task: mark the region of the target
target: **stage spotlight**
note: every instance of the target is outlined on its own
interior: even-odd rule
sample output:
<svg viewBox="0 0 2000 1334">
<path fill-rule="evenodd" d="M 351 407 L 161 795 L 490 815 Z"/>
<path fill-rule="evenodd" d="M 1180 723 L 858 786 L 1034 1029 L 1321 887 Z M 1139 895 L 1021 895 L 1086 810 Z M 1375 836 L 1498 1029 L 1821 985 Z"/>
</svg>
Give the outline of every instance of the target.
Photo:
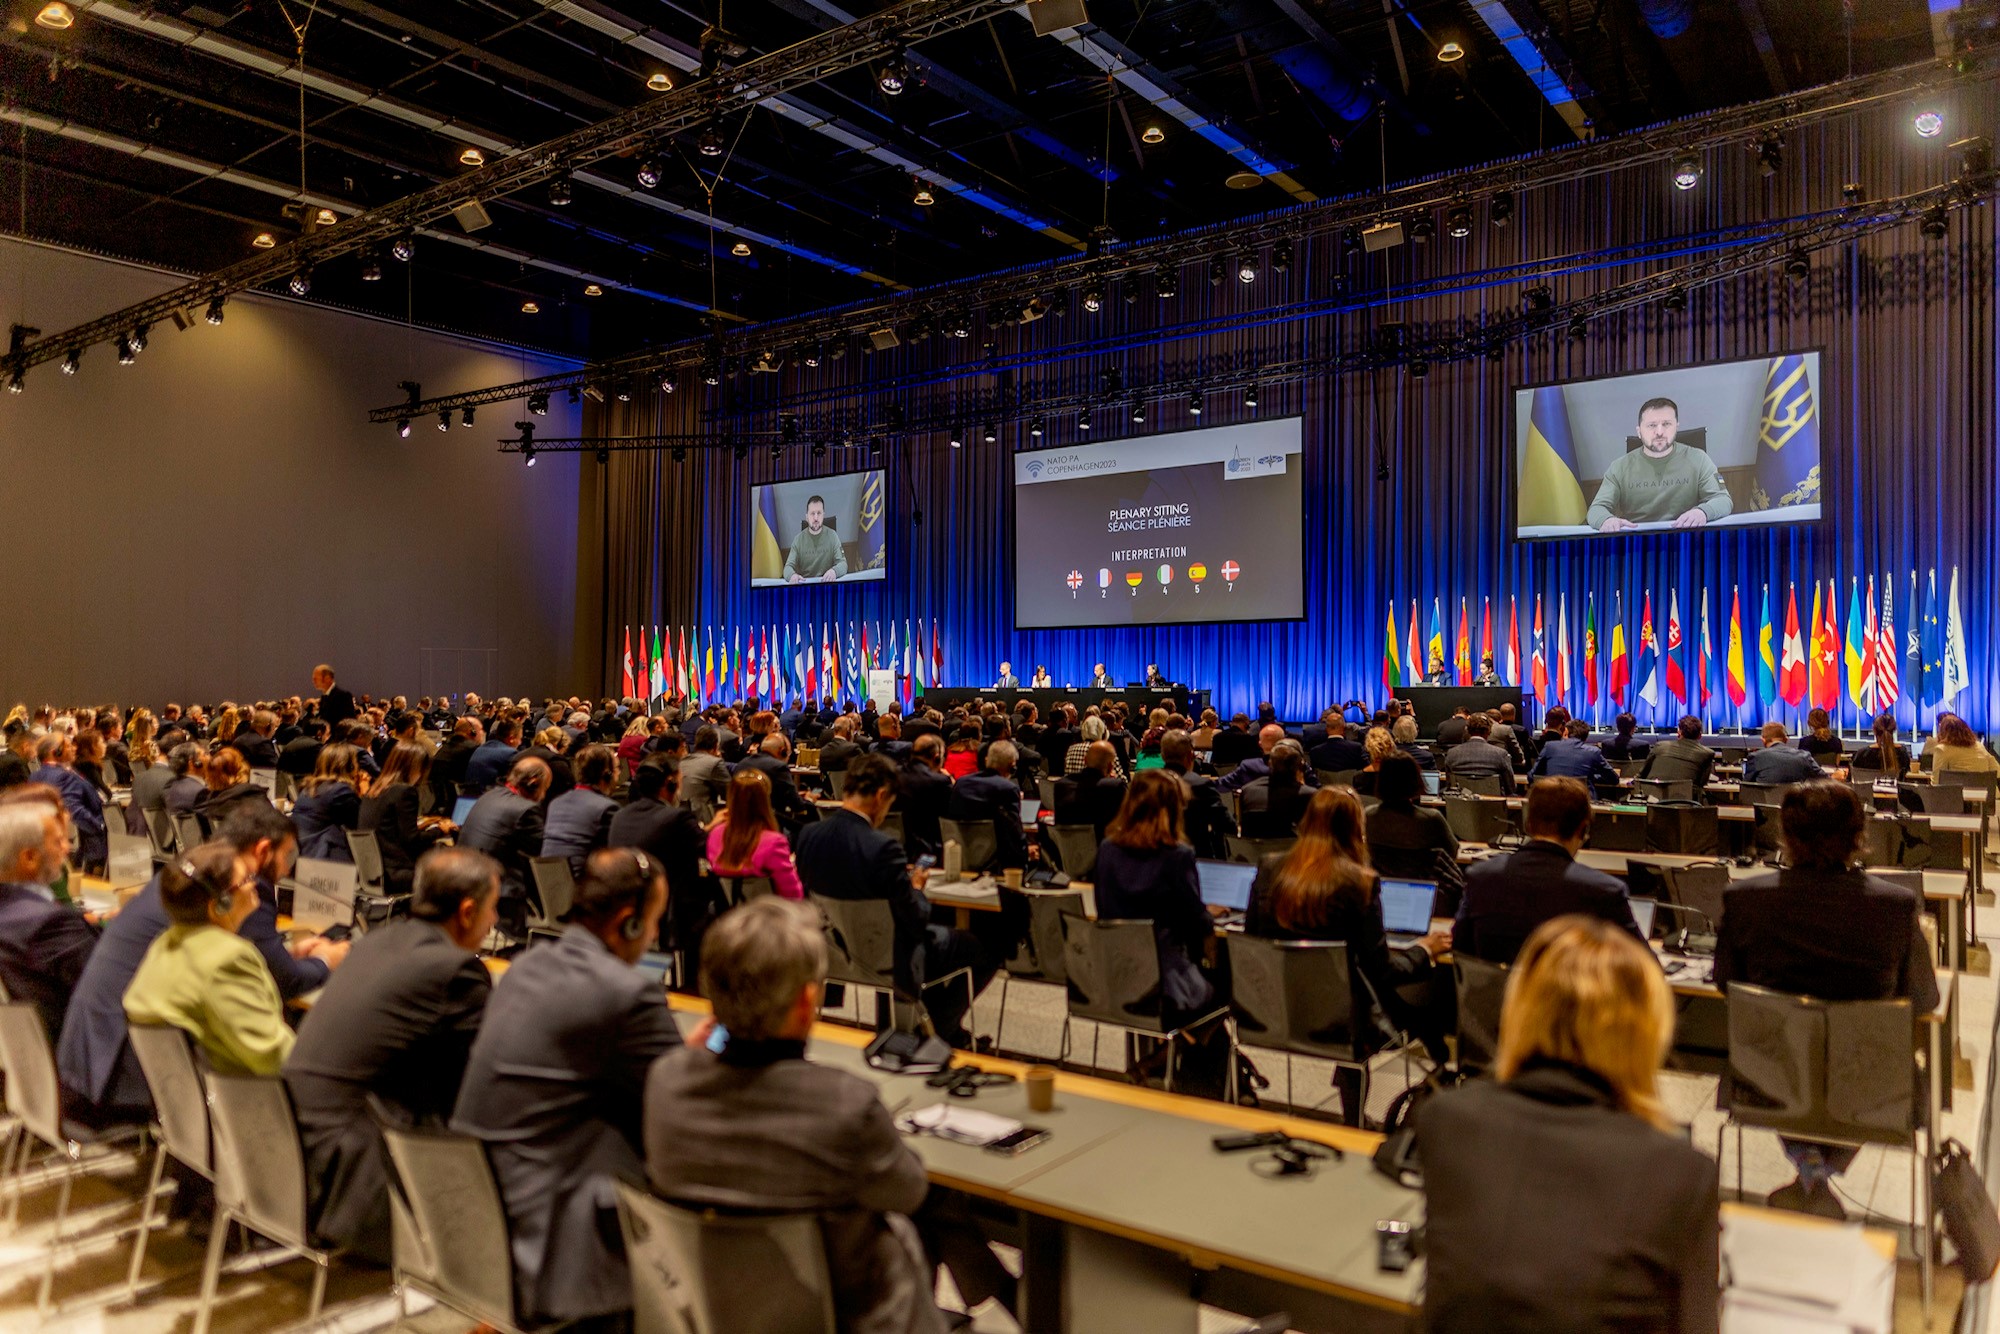
<svg viewBox="0 0 2000 1334">
<path fill-rule="evenodd" d="M 945 330 L 950 337 L 958 339 L 965 339 L 970 337 L 971 332 L 969 315 L 963 312 L 955 312 L 946 319 Z"/>
<path fill-rule="evenodd" d="M 660 392 L 664 394 L 673 394 L 678 389 L 678 373 L 673 370 L 666 370 L 660 375 L 658 386 Z"/>
<path fill-rule="evenodd" d="M 371 248 L 361 252 L 359 276 L 363 282 L 379 282 L 382 277 L 382 267 L 378 252 Z"/>
<path fill-rule="evenodd" d="M 752 248 L 746 240 L 738 239 L 732 244 L 730 252 L 734 257 L 749 257 L 752 253 Z"/>
<path fill-rule="evenodd" d="M 1257 385 L 1253 383 L 1244 393 L 1244 406 L 1255 409 L 1259 402 L 1259 390 Z"/>
<path fill-rule="evenodd" d="M 1435 222 L 1427 213 L 1412 219 L 1408 229 L 1408 233 L 1413 243 L 1421 244 L 1428 243 L 1435 235 Z"/>
<path fill-rule="evenodd" d="M 1038 416 L 1031 421 L 1030 426 L 1030 433 L 1031 437 L 1039 439 L 1044 435 L 1044 423 L 1042 418 Z"/>
<path fill-rule="evenodd" d="M 1360 227 L 1354 225 L 1350 225 L 1342 229 L 1341 238 L 1343 252 L 1348 255 L 1359 253 L 1365 248 Z"/>
<path fill-rule="evenodd" d="M 413 258 L 415 250 L 415 238 L 413 234 L 405 233 L 395 238 L 391 245 L 391 256 L 399 262 L 408 262 Z"/>
<path fill-rule="evenodd" d="M 16 366 L 10 370 L 7 383 L 8 393 L 19 394 L 24 391 L 24 373 L 20 367 Z"/>
<path fill-rule="evenodd" d="M 671 452 L 672 461 L 678 464 L 687 462 L 687 452 L 686 448 L 677 446 Z"/>
<path fill-rule="evenodd" d="M 935 196 L 927 183 L 918 181 L 913 196 L 913 204 L 920 207 L 927 207 L 935 204 Z"/>
<path fill-rule="evenodd" d="M 1082 305 L 1084 310 L 1091 313 L 1096 313 L 1101 310 L 1103 301 L 1101 290 L 1094 288 L 1085 288 L 1082 298 Z"/>
<path fill-rule="evenodd" d="M 1079 413 L 1076 427 L 1079 432 L 1086 434 L 1091 430 L 1092 426 L 1090 414 L 1086 411 Z"/>
<path fill-rule="evenodd" d="M 623 403 L 629 403 L 632 398 L 632 390 L 629 382 L 621 381 L 615 386 L 614 393 L 616 401 Z"/>
<path fill-rule="evenodd" d="M 289 289 L 295 296 L 304 297 L 311 291 L 312 274 L 310 266 L 297 269 L 290 277 L 288 283 Z"/>
<path fill-rule="evenodd" d="M 275 248 L 276 240 L 271 232 L 260 232 L 253 237 L 252 244 L 253 248 L 266 249 Z"/>
<path fill-rule="evenodd" d="M 700 155 L 706 157 L 720 157 L 724 150 L 723 139 L 717 126 L 712 122 L 701 131 L 697 139 L 697 150 Z"/>
<path fill-rule="evenodd" d="M 828 451 L 828 446 L 824 438 L 814 441 L 811 451 L 812 457 L 816 460 L 824 459 Z"/>
<path fill-rule="evenodd" d="M 1582 343 L 1588 336 L 1588 325 L 1586 317 L 1582 315 L 1576 315 L 1571 318 L 1567 327 L 1566 335 L 1569 341 L 1576 343 Z"/>
<path fill-rule="evenodd" d="M 809 368 L 816 368 L 820 365 L 822 357 L 821 345 L 816 342 L 807 346 L 801 359 L 804 365 Z"/>
<path fill-rule="evenodd" d="M 566 207 L 572 202 L 572 188 L 570 176 L 566 171 L 553 177 L 548 185 L 547 196 L 550 205 L 558 207 Z"/>
<path fill-rule="evenodd" d="M 1130 420 L 1135 423 L 1143 423 L 1146 419 L 1143 401 L 1134 399 L 1130 407 Z"/>
<path fill-rule="evenodd" d="M 469 146 L 462 149 L 458 159 L 462 165 L 475 168 L 483 166 L 485 161 L 483 152 L 479 148 Z"/>
<path fill-rule="evenodd" d="M 783 453 L 783 446 L 779 444 L 774 444 L 769 447 L 769 457 L 774 461 L 780 459 Z"/>
<path fill-rule="evenodd" d="M 1155 273 L 1155 283 L 1157 295 L 1163 299 L 1170 299 L 1178 295 L 1178 276 L 1177 269 L 1163 264 Z"/>
<path fill-rule="evenodd" d="M 1511 190 L 1501 189 L 1492 194 L 1489 204 L 1489 221 L 1495 228 L 1504 228 L 1511 220 L 1514 209 L 1514 196 Z"/>
<path fill-rule="evenodd" d="M 1190 393 L 1187 404 L 1188 415 L 1199 417 L 1203 412 L 1203 394 L 1198 390 Z"/>
<path fill-rule="evenodd" d="M 997 443 L 998 432 L 996 424 L 988 423 L 983 429 L 981 438 L 984 443 L 989 444 Z"/>
<path fill-rule="evenodd" d="M 948 434 L 948 440 L 951 448 L 958 449 L 963 447 L 962 433 L 958 427 L 952 427 Z"/>
<path fill-rule="evenodd" d="M 1462 202 L 1451 206 L 1446 212 L 1445 225 L 1447 234 L 1455 239 L 1462 239 L 1469 236 L 1472 228 L 1470 208 Z"/>
<path fill-rule="evenodd" d="M 61 368 L 63 375 L 74 376 L 79 372 L 80 366 L 81 349 L 72 348 L 65 355 Z"/>
<path fill-rule="evenodd" d="M 1142 142 L 1149 145 L 1156 145 L 1163 142 L 1166 136 L 1163 127 L 1156 122 L 1147 125 L 1141 135 Z"/>
<path fill-rule="evenodd" d="M 656 71 L 648 77 L 646 86 L 651 92 L 662 93 L 671 90 L 672 86 L 671 76 L 664 71 Z"/>
<path fill-rule="evenodd" d="M 877 77 L 877 85 L 884 94 L 892 97 L 901 95 L 915 80 L 913 72 L 902 51 L 896 50 Z"/>
<path fill-rule="evenodd" d="M 1122 390 L 1122 375 L 1116 367 L 1108 367 L 1099 372 L 1100 396 L 1109 398 L 1115 396 Z"/>
<path fill-rule="evenodd" d="M 658 158 L 650 155 L 641 160 L 636 172 L 636 180 L 640 186 L 649 190 L 655 188 L 659 185 L 664 174 L 662 164 Z"/>
<path fill-rule="evenodd" d="M 1240 282 L 1246 284 L 1254 283 L 1258 276 L 1258 261 L 1254 253 L 1245 252 L 1239 259 L 1237 263 L 1237 277 Z"/>
<path fill-rule="evenodd" d="M 528 396 L 527 404 L 529 412 L 536 416 L 547 416 L 549 403 L 549 394 L 545 391 L 537 391 Z"/>
<path fill-rule="evenodd" d="M 463 408 L 461 416 L 461 422 L 462 426 L 469 428 L 474 425 L 475 417 L 475 411 L 474 407 L 469 405 Z"/>
<path fill-rule="evenodd" d="M 206 322 L 211 325 L 219 325 L 223 323 L 225 317 L 224 312 L 225 298 L 220 295 L 211 300 L 205 315 Z"/>
<path fill-rule="evenodd" d="M 1866 201 L 1867 196 L 1865 186 L 1858 182 L 1848 182 L 1842 186 L 1841 192 L 1843 205 L 1848 208 L 1857 207 Z"/>
<path fill-rule="evenodd" d="M 780 417 L 780 430 L 782 443 L 791 444 L 798 442 L 800 432 L 800 425 L 797 417 L 787 414 Z"/>
<path fill-rule="evenodd" d="M 1802 249 L 1794 249 L 1788 253 L 1784 263 L 1784 270 L 1793 279 L 1804 279 L 1810 276 L 1811 263 L 1807 252 Z"/>
<path fill-rule="evenodd" d="M 397 432 L 400 438 L 406 439 L 410 436 L 411 424 L 408 418 L 398 418 L 395 424 Z"/>
<path fill-rule="evenodd" d="M 1447 64 L 1455 63 L 1463 59 L 1465 55 L 1464 48 L 1457 41 L 1446 41 L 1438 49 L 1437 56 L 1438 62 Z"/>
<path fill-rule="evenodd" d="M 737 441 L 731 448 L 732 458 L 737 461 L 742 461 L 748 458 L 748 445 Z"/>
<path fill-rule="evenodd" d="M 1913 120 L 1913 128 L 1919 137 L 1929 139 L 1938 137 L 1944 130 L 1944 117 L 1940 112 L 1933 110 L 1923 110 L 1916 114 Z"/>
<path fill-rule="evenodd" d="M 1923 215 L 1920 224 L 1920 231 L 1927 238 L 1934 240 L 1944 239 L 1949 233 L 1949 215 L 1944 205 L 1939 204 L 1926 211 Z"/>
<path fill-rule="evenodd" d="M 1409 365 L 1409 373 L 1412 378 L 1417 379 L 1426 378 L 1429 372 L 1429 363 L 1422 359 L 1415 359 Z"/>
<path fill-rule="evenodd" d="M 1669 290 L 1661 299 L 1660 304 L 1664 310 L 1674 313 L 1681 313 L 1687 309 L 1688 301 L 1688 295 L 1684 288 L 1676 287 Z"/>
<path fill-rule="evenodd" d="M 599 448 L 595 453 L 596 462 L 602 465 L 607 464 L 610 460 L 610 452 L 608 448 Z"/>
<path fill-rule="evenodd" d="M 534 468 L 536 461 L 536 450 L 532 444 L 524 444 L 521 451 L 524 458 L 525 467 Z"/>
<path fill-rule="evenodd" d="M 1211 257 L 1208 266 L 1208 278 L 1211 286 L 1219 286 L 1225 279 L 1227 275 L 1227 261 L 1220 255 Z"/>
<path fill-rule="evenodd" d="M 441 432 L 448 432 L 451 425 L 451 415 L 448 408 L 438 413 L 437 429 Z"/>
<path fill-rule="evenodd" d="M 712 387 L 719 385 L 721 376 L 719 365 L 713 358 L 702 362 L 700 369 L 701 378 L 704 384 Z"/>
<path fill-rule="evenodd" d="M 1271 247 L 1271 267 L 1275 273 L 1287 273 L 1292 261 L 1292 242 L 1288 239 L 1280 239 Z"/>
<path fill-rule="evenodd" d="M 1672 165 L 1671 178 L 1676 189 L 1683 191 L 1693 190 L 1702 176 L 1702 167 L 1699 157 L 1691 150 L 1682 153 L 1676 157 Z"/>
<path fill-rule="evenodd" d="M 70 6 L 62 0 L 51 0 L 38 11 L 35 21 L 38 25 L 56 31 L 68 30 L 74 24 L 74 14 Z"/>
<path fill-rule="evenodd" d="M 531 315 L 540 313 L 540 308 L 539 303 L 532 299 L 528 299 L 523 301 L 520 309 L 522 313 Z"/>
<path fill-rule="evenodd" d="M 1524 300 L 1526 308 L 1529 312 L 1538 314 L 1548 312 L 1553 306 L 1553 294 L 1551 288 L 1546 285 L 1537 285 L 1524 290 Z"/>
<path fill-rule="evenodd" d="M 1375 474 L 1376 480 L 1381 483 L 1386 483 L 1391 480 L 1391 471 L 1386 458 L 1378 458 Z"/>
<path fill-rule="evenodd" d="M 1782 166 L 1783 156 L 1782 140 L 1774 134 L 1762 138 L 1757 147 L 1757 155 L 1760 173 L 1766 177 L 1775 176 Z"/>
</svg>

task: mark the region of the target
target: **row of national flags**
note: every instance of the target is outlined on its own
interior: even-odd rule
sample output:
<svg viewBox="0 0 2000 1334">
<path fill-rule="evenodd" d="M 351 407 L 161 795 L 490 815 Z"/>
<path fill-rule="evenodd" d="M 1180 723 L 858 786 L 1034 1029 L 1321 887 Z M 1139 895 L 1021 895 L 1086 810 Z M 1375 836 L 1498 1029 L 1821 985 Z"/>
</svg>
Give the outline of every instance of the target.
<svg viewBox="0 0 2000 1334">
<path fill-rule="evenodd" d="M 1531 603 L 1508 595 L 1504 624 L 1496 623 L 1495 599 L 1479 598 L 1477 637 L 1470 600 L 1461 597 L 1453 630 L 1441 598 L 1433 598 L 1426 633 L 1414 598 L 1400 630 L 1395 603 L 1388 608 L 1381 680 L 1386 690 L 1427 683 L 1473 686 L 1488 660 L 1501 682 L 1529 687 L 1540 704 L 1652 710 L 1655 716 L 1714 708 L 1756 713 L 1778 708 L 1840 710 L 1844 697 L 1863 718 L 1908 700 L 1915 709 L 1945 710 L 1970 682 L 1957 567 L 1953 568 L 1942 610 L 1935 569 L 1923 584 L 1910 572 L 1907 634 L 1897 635 L 1894 576 L 1851 578 L 1844 609 L 1836 580 L 1815 581 L 1804 591 L 1791 582 L 1777 602 L 1771 585 L 1700 592 L 1690 599 L 1691 627 L 1684 624 L 1677 588 L 1658 601 L 1650 589 L 1640 591 L 1637 622 L 1629 627 L 1621 592 L 1602 609 L 1588 592 L 1574 638 L 1566 592 L 1549 605 L 1538 592 Z"/>
<path fill-rule="evenodd" d="M 941 681 L 945 662 L 943 641 L 936 621 L 907 620 L 865 622 L 731 626 L 625 626 L 622 663 L 622 697 L 705 704 L 753 699 L 769 704 L 836 697 L 858 699 L 867 691 L 867 671 L 895 671 L 900 697 L 907 704 Z"/>
</svg>

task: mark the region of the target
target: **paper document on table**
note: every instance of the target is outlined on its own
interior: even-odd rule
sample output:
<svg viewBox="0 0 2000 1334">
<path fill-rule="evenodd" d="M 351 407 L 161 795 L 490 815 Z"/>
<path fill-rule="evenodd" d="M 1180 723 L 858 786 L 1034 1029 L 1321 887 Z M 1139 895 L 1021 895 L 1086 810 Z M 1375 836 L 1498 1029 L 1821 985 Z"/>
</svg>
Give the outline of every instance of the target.
<svg viewBox="0 0 2000 1334">
<path fill-rule="evenodd" d="M 1820 1322 L 1818 1328 L 1852 1330 L 1859 1334 L 1889 1334 L 1894 1290 L 1894 1263 L 1872 1248 L 1859 1226 L 1823 1227 L 1760 1218 L 1753 1215 L 1733 1214 L 1724 1217 L 1722 1255 L 1728 1307 L 1754 1323 L 1749 1328 L 1774 1334 L 1784 1326 L 1768 1323 L 1779 1315 Z M 1725 1319 L 1727 1329 L 1739 1329 L 1732 1319 Z"/>
<path fill-rule="evenodd" d="M 1848 1334 L 1849 1326 L 1823 1315 L 1817 1316 L 1796 1315 L 1786 1311 L 1764 1308 L 1739 1299 L 1732 1293 L 1726 1300 L 1720 1323 L 1721 1334 Z"/>
<path fill-rule="evenodd" d="M 1014 1119 L 972 1109 L 939 1103 L 912 1111 L 899 1119 L 898 1128 L 978 1146 L 991 1144 L 1021 1129 L 1022 1123 Z"/>
</svg>

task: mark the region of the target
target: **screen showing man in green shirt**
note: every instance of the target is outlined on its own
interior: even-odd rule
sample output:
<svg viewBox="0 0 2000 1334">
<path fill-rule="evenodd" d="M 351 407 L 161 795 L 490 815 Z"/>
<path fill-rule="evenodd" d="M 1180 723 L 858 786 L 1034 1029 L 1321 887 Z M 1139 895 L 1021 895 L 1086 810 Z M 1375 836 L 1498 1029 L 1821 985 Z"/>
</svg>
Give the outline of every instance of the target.
<svg viewBox="0 0 2000 1334">
<path fill-rule="evenodd" d="M 1625 454 L 1608 468 L 1587 513 L 1586 524 L 1603 533 L 1619 532 L 1644 523 L 1669 522 L 1677 529 L 1698 528 L 1732 513 L 1733 503 L 1718 469 L 1706 452 L 1677 442 L 1678 410 L 1672 399 L 1652 398 L 1642 405 L 1637 423 L 1641 447 Z"/>
<path fill-rule="evenodd" d="M 808 499 L 805 515 L 805 528 L 800 532 L 789 553 L 783 571 L 786 582 L 794 584 L 815 580 L 832 582 L 847 574 L 847 563 L 843 545 L 838 534 L 825 526 L 825 505 L 822 497 L 815 495 Z"/>
</svg>

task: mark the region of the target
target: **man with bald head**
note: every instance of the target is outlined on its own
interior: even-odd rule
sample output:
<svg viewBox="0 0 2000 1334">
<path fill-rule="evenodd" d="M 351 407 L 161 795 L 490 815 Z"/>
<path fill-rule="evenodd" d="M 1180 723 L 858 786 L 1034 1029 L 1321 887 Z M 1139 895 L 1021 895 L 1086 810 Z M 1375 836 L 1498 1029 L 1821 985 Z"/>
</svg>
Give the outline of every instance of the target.
<svg viewBox="0 0 2000 1334">
<path fill-rule="evenodd" d="M 524 936 L 529 904 L 541 905 L 534 886 L 531 862 L 541 851 L 545 835 L 545 809 L 542 804 L 553 778 L 548 765 L 538 757 L 525 756 L 516 760 L 505 776 L 504 784 L 491 788 L 476 800 L 457 836 L 456 845 L 489 854 L 501 867 L 500 921 L 504 929 L 517 936 Z"/>
<path fill-rule="evenodd" d="M 753 770 L 764 774 L 770 782 L 772 806 L 782 826 L 789 831 L 794 831 L 817 816 L 816 809 L 801 796 L 792 775 L 789 762 L 791 752 L 789 742 L 782 732 L 774 729 L 764 737 L 758 749 L 735 766 L 735 772 Z"/>
<path fill-rule="evenodd" d="M 1287 737 L 1283 727 L 1275 723 L 1267 723 L 1259 729 L 1256 740 L 1261 754 L 1244 760 L 1216 782 L 1218 790 L 1226 792 L 1241 789 L 1255 779 L 1268 777 L 1270 773 L 1270 756 L 1273 749 Z M 1303 774 L 1306 786 L 1312 787 L 1317 785 L 1317 775 L 1308 765 Z"/>
</svg>

